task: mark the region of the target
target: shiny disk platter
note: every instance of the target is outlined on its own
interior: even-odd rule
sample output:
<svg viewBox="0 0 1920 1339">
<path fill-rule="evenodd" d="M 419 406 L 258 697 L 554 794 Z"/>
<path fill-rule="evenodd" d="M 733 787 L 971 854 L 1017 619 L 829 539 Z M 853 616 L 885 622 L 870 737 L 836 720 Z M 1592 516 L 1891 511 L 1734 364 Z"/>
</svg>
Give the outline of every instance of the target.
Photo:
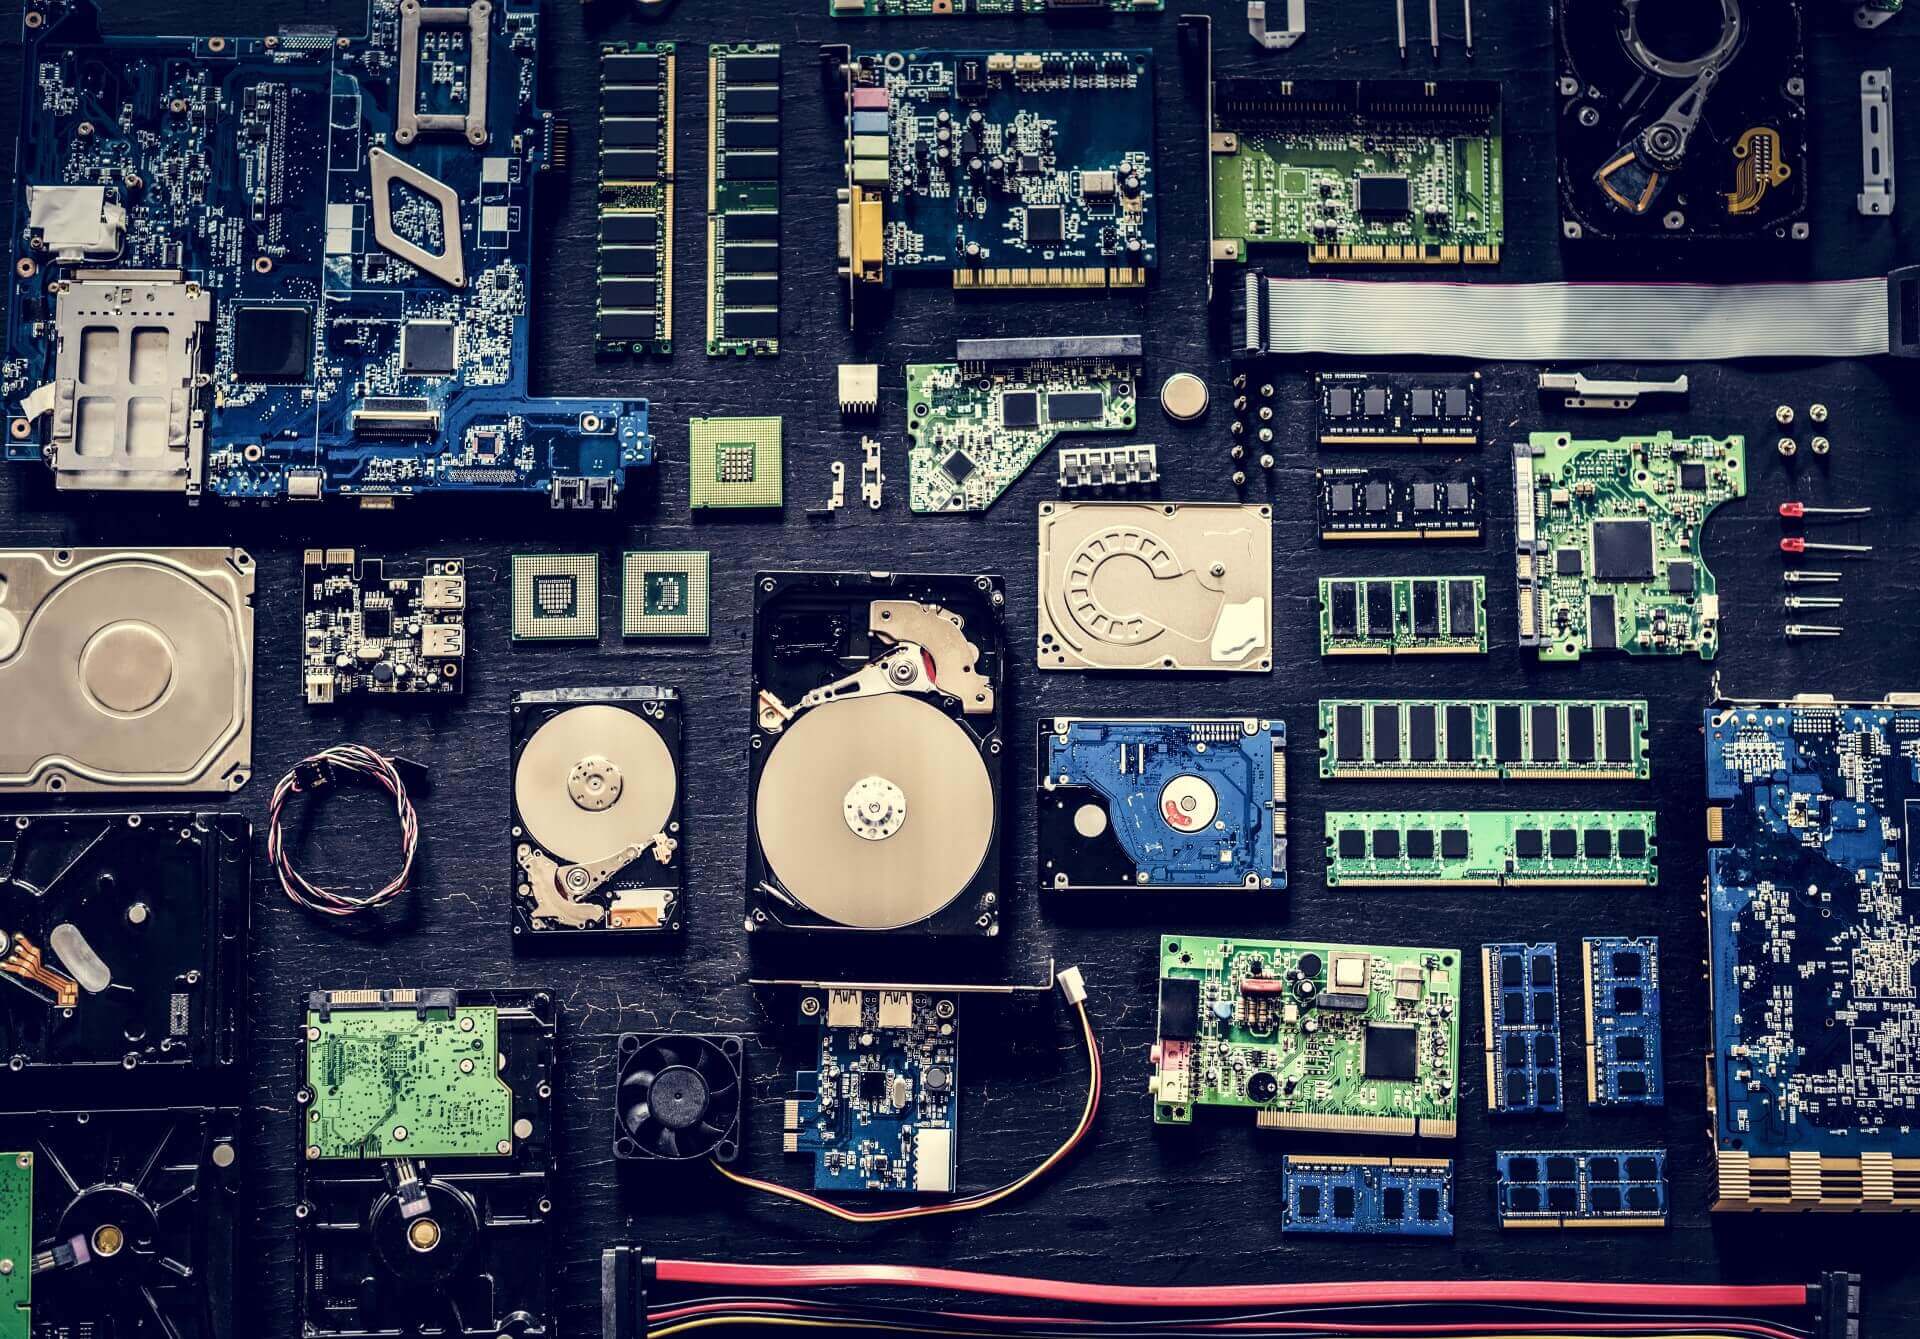
<svg viewBox="0 0 1920 1339">
<path fill-rule="evenodd" d="M 910 931 L 938 935 L 992 935 L 999 932 L 1001 685 L 1004 592 L 998 577 L 762 573 L 756 584 L 755 688 L 746 927 L 750 930 Z"/>
<path fill-rule="evenodd" d="M 202 794 L 235 792 L 251 775 L 254 564 L 247 552 L 226 547 L 139 550 L 87 549 L 0 549 L 0 722 L 0 794 L 101 792 Z"/>
<path fill-rule="evenodd" d="M 1272 665 L 1272 509 L 1267 505 L 1122 502 L 1047 502 L 1039 507 L 1039 669 L 1268 672 Z"/>
<path fill-rule="evenodd" d="M 684 874 L 680 768 L 681 708 L 676 689 L 642 686 L 518 693 L 513 700 L 512 926 L 518 937 L 633 931 L 661 933 L 681 930 Z"/>
</svg>

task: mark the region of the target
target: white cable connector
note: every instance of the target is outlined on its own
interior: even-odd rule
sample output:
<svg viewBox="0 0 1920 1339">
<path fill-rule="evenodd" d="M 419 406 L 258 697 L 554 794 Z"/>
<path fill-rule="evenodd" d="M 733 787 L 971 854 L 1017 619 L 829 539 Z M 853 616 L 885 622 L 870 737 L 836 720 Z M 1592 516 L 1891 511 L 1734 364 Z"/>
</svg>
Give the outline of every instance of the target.
<svg viewBox="0 0 1920 1339">
<path fill-rule="evenodd" d="M 1058 972 L 1056 976 L 1056 982 L 1069 1005 L 1079 1005 L 1087 999 L 1087 989 L 1080 969 L 1076 966 L 1071 966 Z"/>
</svg>

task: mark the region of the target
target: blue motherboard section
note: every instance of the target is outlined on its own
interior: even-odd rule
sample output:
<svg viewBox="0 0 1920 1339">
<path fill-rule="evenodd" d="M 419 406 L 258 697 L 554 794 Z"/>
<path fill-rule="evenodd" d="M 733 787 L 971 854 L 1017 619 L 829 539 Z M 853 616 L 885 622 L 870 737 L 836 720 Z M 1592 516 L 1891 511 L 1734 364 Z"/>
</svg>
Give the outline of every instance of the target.
<svg viewBox="0 0 1920 1339">
<path fill-rule="evenodd" d="M 566 128 L 537 104 L 539 0 L 423 4 L 371 0 L 364 37 L 294 26 L 269 36 L 152 38 L 103 35 L 92 0 L 40 0 L 26 13 L 24 89 L 14 188 L 15 228 L 4 381 L 8 459 L 47 464 L 60 487 L 273 501 L 351 495 L 381 506 L 398 497 L 438 492 L 546 494 L 554 506 L 612 506 L 629 470 L 653 463 L 645 400 L 531 398 L 528 393 L 537 179 L 566 165 Z"/>
<path fill-rule="evenodd" d="M 1502 1226 L 1508 1228 L 1629 1228 L 1666 1226 L 1669 1200 L 1665 1149 L 1605 1149 L 1504 1151 L 1495 1153 L 1497 1215 Z"/>
<path fill-rule="evenodd" d="M 1560 1114 L 1564 1109 L 1564 1071 L 1560 1032 L 1560 1002 L 1555 944 L 1498 943 L 1482 945 L 1488 1110 L 1501 1115 Z"/>
<path fill-rule="evenodd" d="M 1286 888 L 1285 723 L 1253 719 L 1176 720 L 1051 718 L 1040 722 L 1038 734 L 1039 871 L 1042 888 L 1055 891 L 1111 891 L 1276 890 Z"/>
<path fill-rule="evenodd" d="M 1588 1099 L 1593 1106 L 1663 1106 L 1665 1098 L 1663 1069 L 1659 947 L 1654 937 L 1589 937 L 1583 941 Z"/>
<path fill-rule="evenodd" d="M 1920 870 L 1920 702 L 1854 705 L 1805 698 L 1781 704 L 1724 704 L 1705 712 L 1712 1051 L 1709 1068 L 1717 1160 L 1718 1208 L 1920 1208 L 1920 949 L 1920 925 L 1909 897 Z"/>
<path fill-rule="evenodd" d="M 1449 1159 L 1322 1158 L 1288 1155 L 1283 1158 L 1285 1201 L 1282 1233 L 1338 1235 L 1449 1238 L 1454 1235 L 1453 1164 Z"/>
<path fill-rule="evenodd" d="M 783 1150 L 813 1158 L 816 1191 L 946 1194 L 954 1189 L 958 1138 L 957 1011 L 953 997 L 938 992 L 847 987 L 822 990 L 802 999 L 802 1021 L 819 1025 L 818 1069 L 796 1075 L 796 1096 L 785 1103 Z"/>
</svg>

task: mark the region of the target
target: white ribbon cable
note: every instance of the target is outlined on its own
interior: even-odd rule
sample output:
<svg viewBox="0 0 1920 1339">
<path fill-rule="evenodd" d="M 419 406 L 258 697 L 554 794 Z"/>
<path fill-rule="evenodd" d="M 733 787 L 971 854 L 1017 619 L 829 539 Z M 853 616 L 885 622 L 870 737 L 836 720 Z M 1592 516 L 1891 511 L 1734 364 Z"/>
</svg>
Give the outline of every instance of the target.
<svg viewBox="0 0 1920 1339">
<path fill-rule="evenodd" d="M 1889 279 L 1882 277 L 1820 282 L 1729 285 L 1612 282 L 1517 284 L 1358 281 L 1339 279 L 1266 277 L 1249 273 L 1237 308 L 1235 337 L 1243 354 L 1427 355 L 1510 362 L 1710 361 L 1739 358 L 1851 358 L 1889 353 Z"/>
</svg>

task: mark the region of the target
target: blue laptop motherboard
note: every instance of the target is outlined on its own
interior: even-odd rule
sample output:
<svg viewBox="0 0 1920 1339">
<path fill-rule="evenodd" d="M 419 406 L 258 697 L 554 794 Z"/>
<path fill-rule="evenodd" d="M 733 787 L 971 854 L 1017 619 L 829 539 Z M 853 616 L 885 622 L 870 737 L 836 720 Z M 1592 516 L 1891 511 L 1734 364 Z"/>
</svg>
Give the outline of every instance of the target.
<svg viewBox="0 0 1920 1339">
<path fill-rule="evenodd" d="M 266 500 L 359 496 L 367 506 L 428 492 L 546 494 L 555 507 L 613 506 L 628 470 L 653 463 L 645 400 L 530 398 L 528 390 L 537 178 L 566 166 L 566 129 L 536 103 L 539 0 L 485 0 L 424 6 L 412 0 L 371 0 L 365 37 L 300 26 L 262 37 L 133 38 L 102 35 L 92 0 L 31 0 L 25 13 L 26 68 L 14 191 L 14 252 L 4 377 L 9 459 L 47 464 L 59 487 Z"/>
<path fill-rule="evenodd" d="M 1912 836 L 1920 820 L 1920 702 L 1852 706 L 1805 699 L 1787 704 L 1724 704 L 1705 713 L 1709 853 L 1709 949 L 1713 1003 L 1713 1044 L 1709 1066 L 1718 1180 L 1715 1209 L 1920 1210 L 1920 923 L 1910 899 L 1920 857 Z"/>
</svg>

